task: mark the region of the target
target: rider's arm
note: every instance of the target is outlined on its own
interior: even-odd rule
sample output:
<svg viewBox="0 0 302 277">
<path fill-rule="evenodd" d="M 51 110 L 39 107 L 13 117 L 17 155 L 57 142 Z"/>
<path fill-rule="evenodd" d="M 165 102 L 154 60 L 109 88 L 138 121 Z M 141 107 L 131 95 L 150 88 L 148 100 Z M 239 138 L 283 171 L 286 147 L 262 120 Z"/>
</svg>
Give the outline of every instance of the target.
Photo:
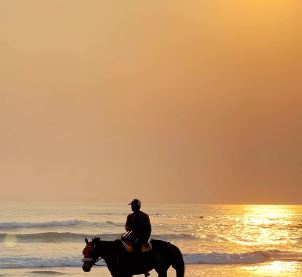
<svg viewBox="0 0 302 277">
<path fill-rule="evenodd" d="M 125 226 L 125 230 L 127 231 L 131 231 L 132 230 L 130 226 L 126 225 Z"/>
<path fill-rule="evenodd" d="M 129 215 L 128 214 L 127 219 L 125 226 L 125 229 L 127 232 L 132 230 L 131 223 Z"/>
<path fill-rule="evenodd" d="M 147 239 L 149 239 L 151 234 L 151 225 L 149 216 L 147 214 L 146 221 L 146 233 Z"/>
</svg>

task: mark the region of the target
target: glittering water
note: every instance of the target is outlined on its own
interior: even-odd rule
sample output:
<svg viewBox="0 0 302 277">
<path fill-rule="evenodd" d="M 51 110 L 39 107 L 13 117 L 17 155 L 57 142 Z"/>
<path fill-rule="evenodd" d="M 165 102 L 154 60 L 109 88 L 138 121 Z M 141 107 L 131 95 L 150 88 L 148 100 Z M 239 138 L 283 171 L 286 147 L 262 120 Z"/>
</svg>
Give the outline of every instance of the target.
<svg viewBox="0 0 302 277">
<path fill-rule="evenodd" d="M 302 276 L 302 231 L 302 206 L 248 206 L 238 205 L 234 206 L 212 205 L 161 205 L 144 205 L 142 209 L 150 215 L 153 229 L 153 238 L 167 240 L 177 245 L 183 252 L 187 267 L 186 276 Z M 105 240 L 114 240 L 122 234 L 126 217 L 129 212 L 129 207 L 125 204 L 106 204 L 76 203 L 72 204 L 54 203 L 32 203 L 0 202 L 0 276 L 38 276 L 53 275 L 84 276 L 110 276 L 105 267 L 94 267 L 90 273 L 83 273 L 81 269 L 81 252 L 84 246 L 84 238 L 98 236 Z M 169 274 L 174 277 L 174 272 L 170 269 Z M 151 272 L 154 277 L 156 272 Z"/>
</svg>

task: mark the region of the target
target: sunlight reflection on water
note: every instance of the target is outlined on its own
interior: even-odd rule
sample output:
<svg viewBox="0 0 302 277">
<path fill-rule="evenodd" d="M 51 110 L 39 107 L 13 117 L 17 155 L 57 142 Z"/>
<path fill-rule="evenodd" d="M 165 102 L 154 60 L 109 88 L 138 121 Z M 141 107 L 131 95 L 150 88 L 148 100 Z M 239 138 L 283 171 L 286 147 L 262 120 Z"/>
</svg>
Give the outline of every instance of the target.
<svg viewBox="0 0 302 277">
<path fill-rule="evenodd" d="M 155 205 L 146 208 L 150 215 L 152 225 L 153 235 L 157 238 L 168 240 L 178 246 L 184 254 L 187 265 L 186 276 L 229 277 L 281 276 L 294 277 L 301 276 L 302 256 L 302 206 L 215 205 L 197 205 Z M 41 206 L 13 205 L 8 207 L 3 204 L 5 209 L 0 209 L 2 234 L 0 242 L 6 249 L 2 253 L 0 266 L 5 267 L 4 261 L 11 267 L 20 262 L 26 266 L 30 266 L 38 260 L 43 259 L 43 271 L 45 264 L 52 265 L 52 260 L 76 263 L 81 260 L 82 241 L 78 237 L 82 234 L 110 234 L 114 237 L 123 230 L 125 218 L 124 207 L 117 205 L 110 207 L 112 214 L 108 213 L 108 205 L 102 206 L 86 205 L 79 204 L 62 206 L 66 208 L 58 210 L 57 205 L 45 204 Z M 28 268 L 20 269 L 16 268 L 6 269 L 1 267 L 1 275 L 6 276 L 32 276 L 32 270 Z M 62 268 L 56 266 L 48 270 L 65 273 L 69 276 L 86 276 L 76 268 L 70 267 Z M 100 272 L 105 276 L 109 276 L 108 270 L 103 268 L 95 268 L 89 275 L 98 277 Z M 48 238 L 54 234 L 61 239 L 60 243 Z M 75 233 L 75 239 L 69 239 Z M 156 276 L 155 272 L 151 272 L 151 276 Z M 172 268 L 171 277 L 175 274 Z M 53 222 L 61 222 L 59 226 Z M 23 227 L 16 229 L 15 225 Z"/>
<path fill-rule="evenodd" d="M 254 247 L 262 246 L 262 250 L 271 248 L 275 245 L 281 246 L 288 250 L 292 244 L 300 237 L 295 237 L 293 232 L 290 234 L 292 226 L 294 226 L 296 218 L 294 216 L 294 206 L 242 206 L 242 220 L 237 221 L 237 228 L 232 228 L 233 234 L 231 232 L 229 237 L 231 241 L 239 245 Z"/>
<path fill-rule="evenodd" d="M 296 262 L 277 261 L 273 261 L 273 262 L 263 264 L 259 264 L 254 266 L 243 267 L 244 270 L 251 273 L 255 274 L 257 276 L 297 276 L 300 272 L 301 274 L 301 267 L 300 263 Z"/>
</svg>

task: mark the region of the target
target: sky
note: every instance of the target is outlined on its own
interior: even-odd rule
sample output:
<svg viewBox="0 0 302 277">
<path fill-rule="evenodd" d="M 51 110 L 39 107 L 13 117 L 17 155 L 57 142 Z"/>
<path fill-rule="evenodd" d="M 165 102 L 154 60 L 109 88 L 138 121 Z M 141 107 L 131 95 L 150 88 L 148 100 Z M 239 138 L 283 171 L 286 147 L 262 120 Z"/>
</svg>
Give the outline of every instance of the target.
<svg viewBox="0 0 302 277">
<path fill-rule="evenodd" d="M 0 200 L 128 202 L 136 196 L 146 203 L 302 204 L 302 4 L 300 0 L 213 0 L 209 1 L 151 0 L 142 1 L 58 0 L 0 0 Z"/>
</svg>

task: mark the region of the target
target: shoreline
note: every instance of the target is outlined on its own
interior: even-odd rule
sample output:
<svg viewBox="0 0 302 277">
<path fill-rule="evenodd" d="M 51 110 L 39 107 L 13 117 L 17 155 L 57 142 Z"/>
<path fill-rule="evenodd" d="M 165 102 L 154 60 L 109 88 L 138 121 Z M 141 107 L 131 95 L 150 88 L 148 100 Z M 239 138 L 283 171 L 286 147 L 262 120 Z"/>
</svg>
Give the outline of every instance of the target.
<svg viewBox="0 0 302 277">
<path fill-rule="evenodd" d="M 267 263 L 244 265 L 221 265 L 195 264 L 186 265 L 185 277 L 200 277 L 204 276 L 211 277 L 252 277 L 261 276 L 265 277 L 272 276 L 297 277 L 302 275 L 302 262 L 284 261 L 272 261 Z M 12 276 L 16 277 L 23 276 L 58 276 L 81 277 L 97 277 L 101 276 L 106 277 L 111 277 L 109 270 L 105 267 L 95 267 L 88 273 L 83 272 L 82 268 L 78 267 L 70 268 L 72 267 L 49 268 L 45 267 L 45 268 L 12 269 L 1 269 L 0 276 Z M 168 272 L 168 276 L 175 276 L 175 271 L 173 268 L 169 268 Z M 154 269 L 150 273 L 150 277 L 158 277 Z"/>
</svg>

